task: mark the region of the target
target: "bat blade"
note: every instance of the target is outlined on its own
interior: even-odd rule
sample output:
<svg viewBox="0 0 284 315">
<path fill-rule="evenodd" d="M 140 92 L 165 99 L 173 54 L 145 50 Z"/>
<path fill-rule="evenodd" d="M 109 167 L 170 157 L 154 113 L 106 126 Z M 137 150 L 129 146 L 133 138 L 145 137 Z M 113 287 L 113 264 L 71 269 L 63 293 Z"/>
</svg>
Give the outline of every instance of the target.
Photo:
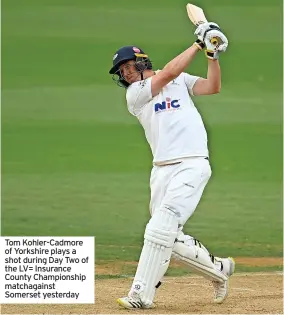
<svg viewBox="0 0 284 315">
<path fill-rule="evenodd" d="M 186 6 L 187 11 L 189 18 L 193 24 L 194 24 L 197 26 L 203 23 L 206 23 L 207 21 L 207 20 L 203 11 L 202 8 L 199 7 L 195 5 L 188 3 Z"/>
<path fill-rule="evenodd" d="M 190 3 L 189 2 L 186 6 L 188 16 L 192 23 L 197 26 L 203 23 L 207 23 L 208 22 L 205 16 L 203 9 L 197 6 Z M 212 44 L 216 46 L 218 43 L 218 39 L 216 38 L 212 38 L 211 41 Z"/>
</svg>

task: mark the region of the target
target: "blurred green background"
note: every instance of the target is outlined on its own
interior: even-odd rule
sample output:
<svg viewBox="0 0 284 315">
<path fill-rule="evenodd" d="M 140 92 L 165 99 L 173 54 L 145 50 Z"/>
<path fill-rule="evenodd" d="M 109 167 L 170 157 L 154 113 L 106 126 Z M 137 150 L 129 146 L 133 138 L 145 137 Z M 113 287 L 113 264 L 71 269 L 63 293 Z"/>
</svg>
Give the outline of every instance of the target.
<svg viewBox="0 0 284 315">
<path fill-rule="evenodd" d="M 134 45 L 143 48 L 150 56 L 156 69 L 161 67 L 194 42 L 194 27 L 188 19 L 185 8 L 187 1 L 150 1 L 136 2 L 128 0 L 113 1 L 99 0 L 2 0 L 2 235 L 96 236 L 96 262 L 108 260 L 137 260 L 143 238 L 144 227 L 149 218 L 149 175 L 151 168 L 151 154 L 138 121 L 127 112 L 125 101 L 124 90 L 116 86 L 108 73 L 114 52 L 121 46 Z M 218 22 L 231 41 L 228 50 L 220 59 L 222 70 L 222 92 L 213 96 L 194 97 L 194 100 L 205 121 L 209 136 L 213 174 L 198 208 L 184 230 L 199 239 L 216 255 L 262 257 L 267 256 L 282 257 L 282 2 L 278 0 L 265 1 L 241 0 L 236 2 L 217 0 L 194 2 L 204 8 L 209 20 Z M 207 62 L 204 54 L 200 54 L 187 71 L 192 74 L 206 76 Z"/>
</svg>

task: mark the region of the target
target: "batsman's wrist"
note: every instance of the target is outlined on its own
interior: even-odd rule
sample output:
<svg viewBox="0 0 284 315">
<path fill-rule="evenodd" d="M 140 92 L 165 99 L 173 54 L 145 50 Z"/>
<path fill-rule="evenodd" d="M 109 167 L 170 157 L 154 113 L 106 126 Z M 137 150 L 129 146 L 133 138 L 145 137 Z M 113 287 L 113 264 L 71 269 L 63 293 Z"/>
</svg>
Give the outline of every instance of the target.
<svg viewBox="0 0 284 315">
<path fill-rule="evenodd" d="M 194 43 L 194 44 L 199 50 L 203 50 L 205 47 L 205 45 L 201 40 L 197 39 Z"/>
<path fill-rule="evenodd" d="M 205 53 L 206 57 L 211 60 L 217 60 L 219 59 L 219 55 L 218 52 L 215 52 L 211 50 L 207 50 L 206 48 Z"/>
</svg>

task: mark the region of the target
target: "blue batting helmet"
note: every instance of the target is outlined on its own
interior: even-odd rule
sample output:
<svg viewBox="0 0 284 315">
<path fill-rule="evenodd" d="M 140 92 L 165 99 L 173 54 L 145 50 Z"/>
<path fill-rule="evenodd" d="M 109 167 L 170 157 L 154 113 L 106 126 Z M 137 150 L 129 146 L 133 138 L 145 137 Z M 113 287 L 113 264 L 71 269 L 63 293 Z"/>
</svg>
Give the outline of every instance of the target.
<svg viewBox="0 0 284 315">
<path fill-rule="evenodd" d="M 113 75 L 114 82 L 115 80 L 118 85 L 125 87 L 129 87 L 129 83 L 125 81 L 124 77 L 123 76 L 120 71 L 119 67 L 124 63 L 130 60 L 134 60 L 135 64 L 136 70 L 142 74 L 144 70 L 148 69 L 152 69 L 152 64 L 148 57 L 149 56 L 145 54 L 143 50 L 135 46 L 124 46 L 117 50 L 113 57 L 113 65 L 109 72 L 109 73 Z M 115 75 L 119 76 L 117 77 L 119 78 L 115 78 Z"/>
</svg>

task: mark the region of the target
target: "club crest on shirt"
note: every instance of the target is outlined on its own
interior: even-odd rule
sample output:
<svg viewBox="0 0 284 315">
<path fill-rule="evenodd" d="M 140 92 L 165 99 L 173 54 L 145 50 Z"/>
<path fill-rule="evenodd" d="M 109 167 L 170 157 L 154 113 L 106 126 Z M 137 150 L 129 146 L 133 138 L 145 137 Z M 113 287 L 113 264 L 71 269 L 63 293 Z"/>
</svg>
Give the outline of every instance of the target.
<svg viewBox="0 0 284 315">
<path fill-rule="evenodd" d="M 176 110 L 180 108 L 179 100 L 171 100 L 171 98 L 170 97 L 166 97 L 166 100 L 161 102 L 162 103 L 157 103 L 154 105 L 154 109 L 156 113 L 163 112 L 163 111 Z"/>
</svg>

